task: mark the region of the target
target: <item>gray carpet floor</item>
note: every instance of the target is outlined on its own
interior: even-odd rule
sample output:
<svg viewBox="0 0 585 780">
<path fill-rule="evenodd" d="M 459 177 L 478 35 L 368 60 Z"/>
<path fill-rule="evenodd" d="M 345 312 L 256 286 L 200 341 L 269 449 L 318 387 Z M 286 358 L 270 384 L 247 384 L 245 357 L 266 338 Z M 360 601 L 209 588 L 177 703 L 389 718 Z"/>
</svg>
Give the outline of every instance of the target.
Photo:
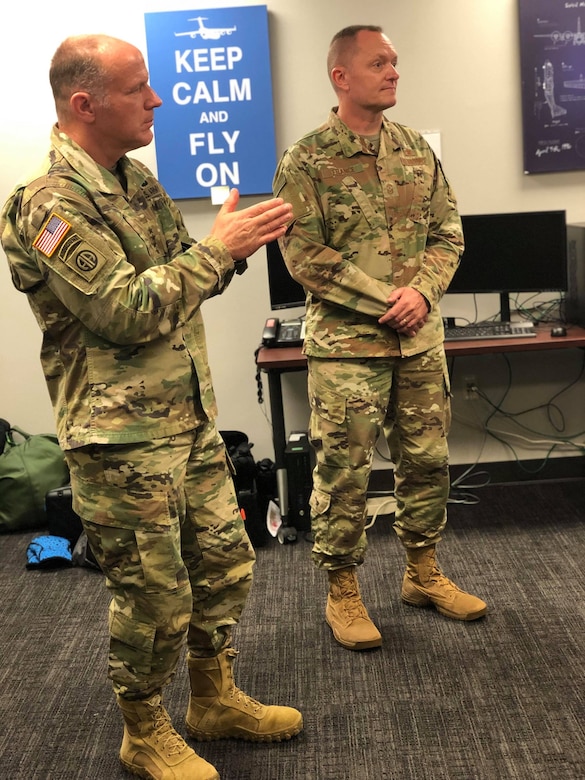
<svg viewBox="0 0 585 780">
<path fill-rule="evenodd" d="M 385 639 L 382 649 L 355 654 L 336 645 L 323 618 L 326 579 L 309 561 L 310 544 L 303 540 L 286 546 L 273 542 L 259 549 L 255 583 L 236 637 L 236 678 L 243 690 L 267 702 L 292 704 L 304 711 L 305 731 L 287 744 L 259 745 L 230 741 L 201 744 L 195 748 L 218 768 L 223 780 L 578 780 L 585 777 L 585 577 L 585 481 L 482 487 L 477 505 L 453 505 L 439 558 L 445 572 L 461 585 L 488 600 L 490 613 L 473 623 L 452 622 L 433 611 L 406 607 L 399 600 L 404 555 L 387 518 L 379 518 L 371 531 L 367 563 L 359 570 L 364 598 Z M 46 571 L 25 570 L 26 545 L 39 532 L 0 536 L 0 778 L 8 780 L 113 780 L 126 777 L 117 760 L 122 724 L 106 676 L 108 598 L 101 573 L 81 568 Z M 187 677 L 183 663 L 165 696 L 177 729 L 182 730 L 188 695 Z"/>
</svg>

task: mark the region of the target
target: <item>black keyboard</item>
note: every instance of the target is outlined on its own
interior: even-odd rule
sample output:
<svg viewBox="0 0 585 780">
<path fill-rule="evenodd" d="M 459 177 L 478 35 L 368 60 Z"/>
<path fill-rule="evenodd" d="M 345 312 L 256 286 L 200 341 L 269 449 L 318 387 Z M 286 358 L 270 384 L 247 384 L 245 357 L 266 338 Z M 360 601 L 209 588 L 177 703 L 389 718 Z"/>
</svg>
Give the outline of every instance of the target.
<svg viewBox="0 0 585 780">
<path fill-rule="evenodd" d="M 528 323 L 495 322 L 472 325 L 445 328 L 445 341 L 498 339 L 528 337 L 533 337 L 537 335 L 533 325 Z"/>
</svg>

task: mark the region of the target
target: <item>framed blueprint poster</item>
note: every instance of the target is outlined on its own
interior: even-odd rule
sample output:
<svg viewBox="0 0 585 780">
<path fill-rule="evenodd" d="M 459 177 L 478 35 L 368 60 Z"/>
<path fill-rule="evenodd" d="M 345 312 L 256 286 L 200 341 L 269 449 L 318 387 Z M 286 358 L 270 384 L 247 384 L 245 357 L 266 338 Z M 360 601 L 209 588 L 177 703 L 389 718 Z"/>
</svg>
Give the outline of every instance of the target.
<svg viewBox="0 0 585 780">
<path fill-rule="evenodd" d="M 236 187 L 242 195 L 271 194 L 276 159 L 267 8 L 263 5 L 245 7 L 145 13 L 148 60 L 151 85 L 164 102 L 155 112 L 154 130 L 158 177 L 171 196 L 176 199 L 214 197 L 214 192 Z"/>
<path fill-rule="evenodd" d="M 519 0 L 519 19 L 522 97 L 524 172 L 528 174 L 585 169 L 585 0 Z"/>
</svg>

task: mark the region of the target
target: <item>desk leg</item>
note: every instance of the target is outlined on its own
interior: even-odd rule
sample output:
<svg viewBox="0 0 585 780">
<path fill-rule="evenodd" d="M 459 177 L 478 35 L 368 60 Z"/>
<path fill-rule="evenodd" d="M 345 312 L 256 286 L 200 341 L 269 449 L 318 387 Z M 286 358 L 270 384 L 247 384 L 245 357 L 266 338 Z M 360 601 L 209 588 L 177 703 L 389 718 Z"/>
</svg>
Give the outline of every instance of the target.
<svg viewBox="0 0 585 780">
<path fill-rule="evenodd" d="M 283 526 L 287 525 L 288 511 L 288 483 L 284 457 L 286 445 L 286 439 L 281 377 L 281 372 L 277 370 L 267 370 L 272 425 L 273 443 L 275 457 L 276 475 L 279 504 Z"/>
</svg>

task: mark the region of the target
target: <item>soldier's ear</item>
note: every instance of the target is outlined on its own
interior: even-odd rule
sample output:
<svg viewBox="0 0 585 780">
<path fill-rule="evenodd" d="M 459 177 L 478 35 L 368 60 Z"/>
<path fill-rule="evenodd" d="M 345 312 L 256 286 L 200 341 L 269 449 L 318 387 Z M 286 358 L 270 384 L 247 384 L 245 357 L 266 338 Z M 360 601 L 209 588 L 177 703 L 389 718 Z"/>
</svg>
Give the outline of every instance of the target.
<svg viewBox="0 0 585 780">
<path fill-rule="evenodd" d="M 330 75 L 330 78 L 335 90 L 344 91 L 347 87 L 346 70 L 343 66 L 338 66 L 333 68 Z"/>
<path fill-rule="evenodd" d="M 71 97 L 69 102 L 72 115 L 79 121 L 86 123 L 92 123 L 95 119 L 94 101 L 89 92 L 75 92 Z"/>
</svg>

